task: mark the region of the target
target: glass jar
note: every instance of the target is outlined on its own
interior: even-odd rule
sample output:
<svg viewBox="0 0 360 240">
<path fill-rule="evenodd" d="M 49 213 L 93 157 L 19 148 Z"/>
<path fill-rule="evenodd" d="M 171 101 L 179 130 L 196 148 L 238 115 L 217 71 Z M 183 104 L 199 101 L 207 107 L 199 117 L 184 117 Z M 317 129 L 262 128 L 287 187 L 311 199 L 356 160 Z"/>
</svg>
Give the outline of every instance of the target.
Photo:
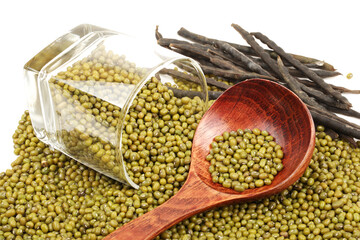
<svg viewBox="0 0 360 240">
<path fill-rule="evenodd" d="M 208 95 L 205 77 L 197 62 L 169 51 L 164 54 L 159 51 L 155 43 L 148 43 L 124 34 L 88 24 L 81 24 L 57 39 L 32 58 L 24 65 L 28 99 L 29 112 L 36 136 L 45 143 L 87 166 L 111 178 L 138 188 L 139 181 L 134 182 L 127 172 L 127 167 L 132 167 L 131 162 L 143 158 L 145 162 L 154 157 L 163 160 L 164 151 L 159 150 L 160 144 L 164 145 L 171 135 L 181 134 L 186 131 L 190 140 L 191 131 L 184 130 L 183 126 L 188 126 L 192 121 L 184 123 L 178 118 L 184 116 L 184 112 L 193 114 L 202 113 L 207 109 Z M 183 78 L 176 73 L 185 74 L 190 78 Z M 163 137 L 152 137 L 156 134 Z M 176 123 L 174 128 L 172 121 Z"/>
</svg>

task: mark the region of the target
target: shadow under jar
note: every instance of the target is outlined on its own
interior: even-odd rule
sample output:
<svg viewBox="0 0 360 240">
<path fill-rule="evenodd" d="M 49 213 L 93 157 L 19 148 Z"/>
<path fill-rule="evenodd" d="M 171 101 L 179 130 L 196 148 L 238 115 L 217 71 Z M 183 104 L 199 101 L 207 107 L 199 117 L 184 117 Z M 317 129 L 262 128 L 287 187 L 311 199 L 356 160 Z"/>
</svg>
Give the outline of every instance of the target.
<svg viewBox="0 0 360 240">
<path fill-rule="evenodd" d="M 50 44 L 28 62 L 24 67 L 28 94 L 28 107 L 36 135 L 39 139 L 76 160 L 114 179 L 137 188 L 141 185 L 146 186 L 148 179 L 146 174 L 147 168 L 152 168 L 156 163 L 183 166 L 189 166 L 193 135 L 198 123 L 207 108 L 208 96 L 205 78 L 198 64 L 191 59 L 176 55 L 162 56 L 155 51 L 156 46 L 126 35 L 91 25 L 84 24 L 76 27 Z M 191 82 L 179 79 L 163 69 L 177 70 L 191 75 Z M 177 178 L 185 178 L 179 171 Z"/>
</svg>

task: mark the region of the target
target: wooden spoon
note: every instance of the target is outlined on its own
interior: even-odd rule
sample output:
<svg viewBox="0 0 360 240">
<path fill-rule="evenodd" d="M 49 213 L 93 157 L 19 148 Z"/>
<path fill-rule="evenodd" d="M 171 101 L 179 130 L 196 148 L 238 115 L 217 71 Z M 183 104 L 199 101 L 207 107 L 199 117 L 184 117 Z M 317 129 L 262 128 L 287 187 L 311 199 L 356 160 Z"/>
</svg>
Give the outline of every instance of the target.
<svg viewBox="0 0 360 240">
<path fill-rule="evenodd" d="M 231 87 L 220 96 L 204 115 L 198 126 L 193 140 L 192 155 L 192 160 L 188 176 L 186 181 L 177 194 L 161 205 L 149 212 L 130 222 L 108 235 L 104 240 L 125 239 L 137 240 L 152 239 L 165 230 L 179 222 L 191 216 L 217 206 L 234 203 L 250 201 L 276 194 L 290 186 L 303 174 L 311 159 L 315 144 L 315 130 L 312 118 L 308 110 L 301 100 L 293 93 L 281 85 L 267 80 L 254 79 L 242 82 Z M 208 154 L 214 137 L 221 134 L 225 131 L 230 131 L 240 129 L 257 129 L 266 130 L 274 137 L 276 142 L 283 147 L 284 156 L 283 161 L 284 168 L 278 173 L 270 185 L 238 192 L 225 188 L 221 185 L 213 183 L 208 169 L 210 164 L 205 158 Z"/>
</svg>

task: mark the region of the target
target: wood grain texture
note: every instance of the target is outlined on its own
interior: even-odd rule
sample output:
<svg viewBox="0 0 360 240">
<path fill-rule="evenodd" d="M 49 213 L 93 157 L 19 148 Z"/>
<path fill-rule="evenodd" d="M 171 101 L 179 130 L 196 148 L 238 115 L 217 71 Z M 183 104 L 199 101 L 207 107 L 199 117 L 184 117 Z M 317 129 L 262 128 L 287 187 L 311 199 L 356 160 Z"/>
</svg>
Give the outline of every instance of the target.
<svg viewBox="0 0 360 240">
<path fill-rule="evenodd" d="M 310 114 L 303 102 L 293 93 L 280 85 L 267 80 L 257 79 L 252 79 L 237 84 L 225 91 L 204 115 L 196 131 L 193 142 L 191 166 L 188 177 L 184 185 L 177 194 L 158 207 L 121 227 L 106 237 L 105 240 L 125 239 L 140 240 L 152 239 L 165 230 L 179 222 L 193 215 L 215 207 L 231 203 L 251 201 L 278 193 L 290 186 L 303 174 L 311 159 L 315 144 L 315 128 Z M 240 193 L 213 183 L 208 168 L 210 163 L 204 159 L 209 152 L 210 144 L 215 136 L 220 135 L 225 131 L 240 129 L 250 129 L 257 128 L 268 131 L 283 148 L 284 154 L 283 164 L 285 168 L 276 175 L 271 185 L 253 189 L 248 189 Z"/>
</svg>

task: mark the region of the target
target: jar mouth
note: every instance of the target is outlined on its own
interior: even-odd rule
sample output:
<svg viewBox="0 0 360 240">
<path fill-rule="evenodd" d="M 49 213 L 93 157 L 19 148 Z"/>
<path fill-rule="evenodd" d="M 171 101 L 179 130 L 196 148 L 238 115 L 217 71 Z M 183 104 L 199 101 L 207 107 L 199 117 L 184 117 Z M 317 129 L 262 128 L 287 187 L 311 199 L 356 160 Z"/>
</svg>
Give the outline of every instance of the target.
<svg viewBox="0 0 360 240">
<path fill-rule="evenodd" d="M 201 87 L 202 92 L 197 93 L 199 94 L 204 102 L 203 109 L 204 113 L 208 108 L 208 91 L 205 76 L 200 66 L 196 61 L 192 59 L 187 57 L 180 56 L 178 57 L 174 57 L 165 61 L 151 69 L 143 78 L 134 88 L 128 98 L 124 106 L 121 111 L 121 121 L 119 121 L 117 128 L 117 133 L 116 140 L 117 138 L 116 151 L 116 157 L 119 161 L 122 166 L 125 178 L 129 185 L 138 190 L 139 185 L 134 182 L 128 174 L 128 171 L 125 164 L 125 160 L 122 153 L 122 139 L 125 126 L 125 118 L 128 113 L 133 102 L 136 97 L 144 86 L 150 81 L 152 77 L 156 76 L 163 69 L 167 69 L 172 65 L 177 66 L 177 63 L 184 64 L 193 69 L 198 78 L 198 83 Z"/>
</svg>

